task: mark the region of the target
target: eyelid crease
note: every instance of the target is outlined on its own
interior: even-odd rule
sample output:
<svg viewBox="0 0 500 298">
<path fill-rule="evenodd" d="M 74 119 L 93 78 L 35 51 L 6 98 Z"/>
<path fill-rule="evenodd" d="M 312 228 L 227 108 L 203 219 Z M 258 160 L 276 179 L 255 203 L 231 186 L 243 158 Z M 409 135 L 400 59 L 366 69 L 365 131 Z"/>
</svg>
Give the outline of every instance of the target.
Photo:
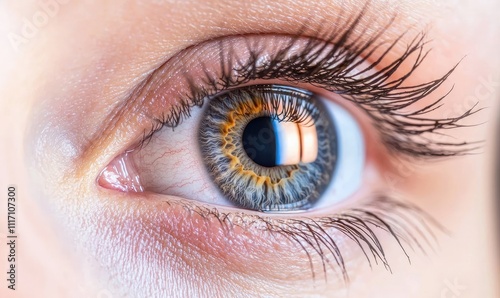
<svg viewBox="0 0 500 298">
<path fill-rule="evenodd" d="M 387 47 L 379 57 L 374 58 L 375 52 L 386 43 L 376 41 L 392 23 L 377 31 L 367 42 L 360 42 L 359 37 L 349 44 L 348 39 L 362 18 L 362 13 L 350 24 L 351 28 L 339 36 L 335 30 L 322 37 L 306 39 L 304 46 L 301 34 L 291 37 L 281 48 L 274 43 L 275 53 L 267 53 L 264 38 L 234 37 L 245 41 L 231 43 L 226 39 L 217 41 L 220 65 L 215 74 L 201 61 L 202 72 L 198 77 L 190 76 L 189 67 L 183 69 L 186 91 L 186 95 L 180 95 L 175 104 L 158 116 L 152 116 L 153 122 L 151 130 L 144 138 L 140 146 L 162 127 L 177 127 L 184 117 L 189 117 L 191 107 L 202 105 L 204 100 L 217 93 L 255 80 L 280 79 L 292 83 L 308 83 L 339 95 L 361 107 L 373 120 L 388 148 L 411 157 L 440 157 L 466 154 L 479 148 L 476 142 L 460 142 L 442 137 L 444 130 L 466 127 L 460 121 L 480 111 L 473 107 L 461 115 L 442 119 L 425 117 L 425 115 L 440 108 L 444 99 L 450 94 L 453 88 L 432 102 L 407 113 L 405 109 L 418 103 L 439 89 L 456 68 L 458 63 L 442 76 L 428 82 L 408 86 L 404 85 L 427 57 L 425 33 L 417 34 L 407 46 L 406 51 L 398 58 L 382 67 L 382 63 L 388 54 L 403 38 L 404 33 Z M 407 63 L 411 64 L 406 72 L 396 77 L 396 74 Z M 162 90 L 167 82 L 159 82 L 158 90 Z M 248 58 L 241 58 L 241 45 L 246 46 L 243 55 Z M 362 65 L 370 59 L 375 59 L 367 66 Z M 435 136 L 439 136 L 440 141 L 433 141 Z M 170 71 L 168 67 L 159 73 Z M 326 33 L 320 29 L 321 35 Z"/>
</svg>

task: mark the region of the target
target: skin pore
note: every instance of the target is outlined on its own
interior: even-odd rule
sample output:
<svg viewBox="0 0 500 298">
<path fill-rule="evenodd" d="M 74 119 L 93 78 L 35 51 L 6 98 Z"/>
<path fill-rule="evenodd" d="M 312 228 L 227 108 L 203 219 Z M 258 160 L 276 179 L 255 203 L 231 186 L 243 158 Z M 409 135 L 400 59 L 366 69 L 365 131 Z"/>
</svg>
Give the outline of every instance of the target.
<svg viewBox="0 0 500 298">
<path fill-rule="evenodd" d="M 459 116 L 477 103 L 477 108 L 489 107 L 468 119 L 464 124 L 485 124 L 448 132 L 455 138 L 467 141 L 487 140 L 478 154 L 435 160 L 408 160 L 393 158 L 377 137 L 377 130 L 360 108 L 337 96 L 332 98 L 354 114 L 367 135 L 366 142 L 371 147 L 367 182 L 353 198 L 307 216 L 316 218 L 359 206 L 375 191 L 389 189 L 437 220 L 446 230 L 434 229 L 437 244 L 423 251 L 408 249 L 411 264 L 397 243 L 385 232 L 377 233 L 391 267 L 391 273 L 381 263 L 370 268 L 358 246 L 341 240 L 340 246 L 349 276 L 348 284 L 335 269 L 321 270 L 322 262 L 316 255 L 310 260 L 302 248 L 285 237 L 248 227 L 245 216 L 230 219 L 243 222 L 224 230 L 218 218 L 195 202 L 163 194 L 129 194 L 99 187 L 96 181 L 103 168 L 142 137 L 150 122 L 140 115 L 145 106 L 129 103 L 133 92 L 156 68 L 204 42 L 239 35 L 294 35 L 307 24 L 304 35 L 313 36 L 316 29 L 339 26 L 339 21 L 353 19 L 362 11 L 367 1 L 229 1 L 110 0 L 106 1 L 59 1 L 46 23 L 28 37 L 23 36 L 24 22 L 44 10 L 43 1 L 3 1 L 0 5 L 1 34 L 0 57 L 0 87 L 3 130 L 1 164 L 6 165 L 6 176 L 2 176 L 2 185 L 15 184 L 19 190 L 19 208 L 18 289 L 14 292 L 1 285 L 0 297 L 121 297 L 127 295 L 133 297 L 220 297 L 496 297 L 498 274 L 495 245 L 495 203 L 493 199 L 493 136 L 495 132 L 494 113 L 498 108 L 500 78 L 499 74 L 500 24 L 496 15 L 500 7 L 496 1 L 445 0 L 441 1 L 371 1 L 361 21 L 349 38 L 365 40 L 380 28 L 392 23 L 379 38 L 390 44 L 404 33 L 400 43 L 389 51 L 379 68 L 400 57 L 415 36 L 424 31 L 431 51 L 420 67 L 405 84 L 414 85 L 439 78 L 460 62 L 441 90 L 422 104 L 431 102 L 453 87 L 443 106 L 432 116 L 442 118 Z M 217 212 L 233 214 L 242 210 L 217 207 Z M 403 64 L 394 75 L 404 74 L 410 64 Z M 270 221 L 277 222 L 285 215 L 270 215 Z M 8 254 L 6 245 L 0 251 L 2 258 Z M 387 47 L 380 47 L 375 56 L 382 54 Z M 168 171 L 157 174 L 168 178 Z M 3 223 L 0 237 L 5 238 Z M 311 262 L 316 270 L 311 275 Z M 174 77 L 180 73 L 166 73 Z"/>
</svg>

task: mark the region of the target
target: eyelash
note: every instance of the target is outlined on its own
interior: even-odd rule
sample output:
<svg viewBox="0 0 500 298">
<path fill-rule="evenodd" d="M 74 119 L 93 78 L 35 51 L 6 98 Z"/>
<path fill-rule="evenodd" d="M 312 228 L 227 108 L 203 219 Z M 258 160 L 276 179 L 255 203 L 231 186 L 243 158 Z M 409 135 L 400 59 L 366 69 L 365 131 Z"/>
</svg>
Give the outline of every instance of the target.
<svg viewBox="0 0 500 298">
<path fill-rule="evenodd" d="M 376 233 L 377 228 L 387 232 L 396 241 L 411 264 L 407 248 L 413 251 L 417 249 L 426 254 L 425 242 L 427 248 L 433 250 L 437 245 L 437 241 L 434 231 L 447 233 L 446 229 L 426 213 L 415 205 L 399 201 L 384 195 L 378 195 L 375 199 L 358 208 L 353 208 L 342 213 L 318 218 L 280 219 L 254 215 L 246 215 L 220 212 L 215 208 L 209 208 L 204 206 L 178 202 L 175 203 L 184 205 L 188 210 L 197 214 L 206 220 L 208 225 L 210 217 L 214 217 L 220 224 L 222 229 L 227 233 L 236 226 L 246 229 L 254 229 L 280 235 L 300 246 L 309 260 L 312 277 L 316 281 L 316 275 L 312 254 L 317 254 L 320 258 L 324 275 L 326 282 L 328 268 L 339 271 L 345 283 L 349 283 L 349 277 L 342 253 L 337 241 L 330 235 L 329 228 L 339 232 L 357 244 L 368 262 L 370 267 L 381 262 L 388 271 L 392 272 L 386 254 Z M 419 235 L 419 239 L 413 235 Z"/>
<path fill-rule="evenodd" d="M 247 49 L 251 58 L 245 61 L 239 61 L 237 55 L 231 50 L 227 57 L 220 57 L 219 77 L 204 71 L 201 85 L 197 83 L 200 78 L 186 78 L 189 88 L 188 93 L 166 112 L 153 119 L 152 126 L 149 132 L 145 131 L 138 147 L 145 146 L 155 133 L 165 127 L 175 128 L 186 118 L 190 117 L 191 108 L 203 105 L 205 100 L 218 93 L 258 79 L 279 79 L 292 83 L 303 83 L 322 88 L 360 106 L 372 120 L 374 126 L 378 129 L 387 148 L 410 157 L 432 157 L 453 156 L 467 154 L 477 149 L 476 142 L 433 141 L 430 135 L 441 135 L 443 130 L 467 127 L 460 122 L 480 110 L 474 107 L 459 116 L 441 119 L 426 118 L 425 115 L 441 107 L 441 101 L 450 94 L 451 90 L 433 102 L 412 113 L 402 113 L 403 109 L 418 102 L 438 90 L 459 64 L 454 66 L 440 78 L 425 83 L 408 86 L 402 86 L 412 75 L 425 59 L 429 51 L 425 50 L 425 33 L 418 34 L 410 43 L 402 55 L 387 66 L 375 70 L 387 57 L 389 53 L 402 39 L 404 34 L 391 43 L 381 55 L 374 60 L 375 51 L 385 44 L 375 42 L 390 26 L 392 22 L 378 31 L 364 43 L 359 39 L 348 42 L 365 13 L 361 12 L 357 17 L 347 22 L 348 29 L 337 29 L 329 32 L 320 28 L 315 36 L 310 37 L 303 51 L 290 55 L 293 48 L 306 31 L 307 26 L 302 27 L 288 44 L 269 58 L 264 65 L 259 64 L 263 55 L 258 44 L 248 44 Z M 422 241 L 432 248 L 431 238 L 436 240 L 433 230 L 446 231 L 436 221 L 416 206 L 384 195 L 380 195 L 363 207 L 347 210 L 343 213 L 319 218 L 275 219 L 261 216 L 219 212 L 219 210 L 185 202 L 185 207 L 205 218 L 214 216 L 225 229 L 237 225 L 249 228 L 255 224 L 270 232 L 279 234 L 296 243 L 303 249 L 310 261 L 313 278 L 316 277 L 311 254 L 316 253 L 321 259 L 326 280 L 327 267 L 335 264 L 340 268 L 344 282 L 349 280 L 340 248 L 327 230 L 332 229 L 343 234 L 358 245 L 371 265 L 380 261 L 386 269 L 390 269 L 384 250 L 374 231 L 378 228 L 384 230 L 392 236 L 409 259 L 404 243 L 411 248 L 417 247 L 426 253 Z M 390 79 L 400 66 L 412 58 L 416 57 L 409 70 L 398 78 Z M 366 63 L 370 59 L 375 61 L 350 74 L 354 69 Z M 221 53 L 224 44 L 220 41 Z"/>
</svg>

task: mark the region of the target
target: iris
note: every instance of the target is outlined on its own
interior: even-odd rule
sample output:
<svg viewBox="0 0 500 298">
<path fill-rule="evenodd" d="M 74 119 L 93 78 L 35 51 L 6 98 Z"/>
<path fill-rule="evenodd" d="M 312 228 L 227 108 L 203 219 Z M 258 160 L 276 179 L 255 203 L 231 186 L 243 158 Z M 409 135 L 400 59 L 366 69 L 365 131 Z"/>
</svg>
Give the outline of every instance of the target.
<svg viewBox="0 0 500 298">
<path fill-rule="evenodd" d="M 275 85 L 256 85 L 228 91 L 218 95 L 208 101 L 208 107 L 203 114 L 199 132 L 199 146 L 207 170 L 216 186 L 225 197 L 236 206 L 259 211 L 277 211 L 306 210 L 313 207 L 332 180 L 337 160 L 337 138 L 336 127 L 321 100 L 314 94 L 306 90 L 287 86 Z"/>
</svg>

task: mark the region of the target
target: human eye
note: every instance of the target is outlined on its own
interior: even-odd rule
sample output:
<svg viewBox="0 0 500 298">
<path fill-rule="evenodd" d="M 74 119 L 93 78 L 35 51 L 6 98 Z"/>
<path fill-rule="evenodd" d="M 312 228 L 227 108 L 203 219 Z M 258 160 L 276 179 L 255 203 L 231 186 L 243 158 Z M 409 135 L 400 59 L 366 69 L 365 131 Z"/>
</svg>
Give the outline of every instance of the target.
<svg viewBox="0 0 500 298">
<path fill-rule="evenodd" d="M 407 161 L 422 158 L 429 160 L 438 156 L 451 156 L 470 151 L 473 145 L 461 141 L 433 140 L 439 133 L 459 126 L 459 121 L 472 112 L 446 119 L 427 117 L 449 92 L 440 87 L 453 70 L 431 81 L 413 85 L 405 84 L 425 57 L 424 35 L 416 36 L 403 55 L 383 66 L 385 53 L 377 57 L 370 52 L 363 57 L 361 49 L 377 48 L 377 40 L 361 44 L 338 41 L 338 31 L 325 36 L 313 37 L 268 35 L 230 36 L 197 45 L 172 58 L 155 71 L 134 95 L 142 104 L 141 117 L 151 120 L 150 126 L 143 129 L 141 136 L 113 159 L 100 175 L 97 181 L 106 188 L 132 193 L 160 194 L 159 198 L 187 207 L 206 217 L 214 216 L 226 225 L 246 221 L 265 223 L 263 231 L 287 236 L 301 244 L 308 254 L 318 253 L 326 266 L 339 267 L 347 279 L 342 250 L 355 244 L 371 263 L 379 261 L 389 268 L 379 237 L 392 237 L 402 248 L 423 245 L 416 235 L 430 236 L 428 227 L 437 228 L 416 206 L 393 197 L 380 180 L 386 164 L 393 154 Z M 408 63 L 412 66 L 400 76 L 393 76 L 400 66 Z M 340 249 L 337 244 L 343 237 L 353 242 Z M 440 92 L 439 96 L 423 105 L 421 101 Z M 384 230 L 388 235 L 377 236 L 376 229 Z M 413 105 L 420 107 L 410 112 L 404 110 Z M 371 177 L 366 173 L 370 167 Z"/>
<path fill-rule="evenodd" d="M 251 85 L 222 93 L 209 99 L 205 108 L 192 111 L 191 115 L 179 129 L 168 129 L 156 135 L 151 135 L 147 145 L 120 155 L 103 172 L 100 181 L 104 186 L 124 191 L 149 191 L 191 198 L 189 193 L 197 193 L 197 199 L 207 202 L 267 212 L 308 210 L 323 202 L 319 202 L 320 197 L 328 196 L 339 200 L 357 190 L 359 186 L 364 164 L 364 146 L 360 128 L 345 109 L 306 90 L 282 85 Z M 192 180 L 201 182 L 189 187 L 175 186 Z M 170 169 L 172 176 L 157 175 Z M 164 159 L 165 152 L 176 152 L 180 155 L 173 154 Z M 182 165 L 174 165 L 183 159 Z"/>
<path fill-rule="evenodd" d="M 388 27 L 369 33 L 355 18 L 347 21 L 345 28 L 332 31 L 302 29 L 294 35 L 262 34 L 227 36 L 194 45 L 179 52 L 148 75 L 130 95 L 129 101 L 113 113 L 121 119 L 111 125 L 117 150 L 107 155 L 107 163 L 96 179 L 102 191 L 123 191 L 125 200 L 135 200 L 133 204 L 156 204 L 157 210 L 148 214 L 150 221 L 155 222 L 154 214 L 168 218 L 169 233 L 183 242 L 212 242 L 207 254 L 214 254 L 219 249 L 229 254 L 227 246 L 235 241 L 244 246 L 252 247 L 256 241 L 264 243 L 253 255 L 275 246 L 277 251 L 299 248 L 309 261 L 312 276 L 337 272 L 345 282 L 349 279 L 348 262 L 365 258 L 369 264 L 380 264 L 391 270 L 383 247 L 389 242 L 397 245 L 408 259 L 410 249 L 426 249 L 434 247 L 433 234 L 441 229 L 440 225 L 423 211 L 391 189 L 383 178 L 391 169 L 392 163 L 430 162 L 434 159 L 465 154 L 475 149 L 477 144 L 442 135 L 462 126 L 462 121 L 475 112 L 472 108 L 455 117 L 438 118 L 436 113 L 451 90 L 443 86 L 456 67 L 425 82 L 411 83 L 427 53 L 425 34 L 417 34 L 406 46 L 402 54 L 394 58 L 390 55 L 393 48 L 400 45 L 400 38 L 390 43 L 379 40 Z M 361 40 L 351 36 L 357 29 L 373 37 Z M 233 258 L 241 262 L 241 254 Z"/>
</svg>

